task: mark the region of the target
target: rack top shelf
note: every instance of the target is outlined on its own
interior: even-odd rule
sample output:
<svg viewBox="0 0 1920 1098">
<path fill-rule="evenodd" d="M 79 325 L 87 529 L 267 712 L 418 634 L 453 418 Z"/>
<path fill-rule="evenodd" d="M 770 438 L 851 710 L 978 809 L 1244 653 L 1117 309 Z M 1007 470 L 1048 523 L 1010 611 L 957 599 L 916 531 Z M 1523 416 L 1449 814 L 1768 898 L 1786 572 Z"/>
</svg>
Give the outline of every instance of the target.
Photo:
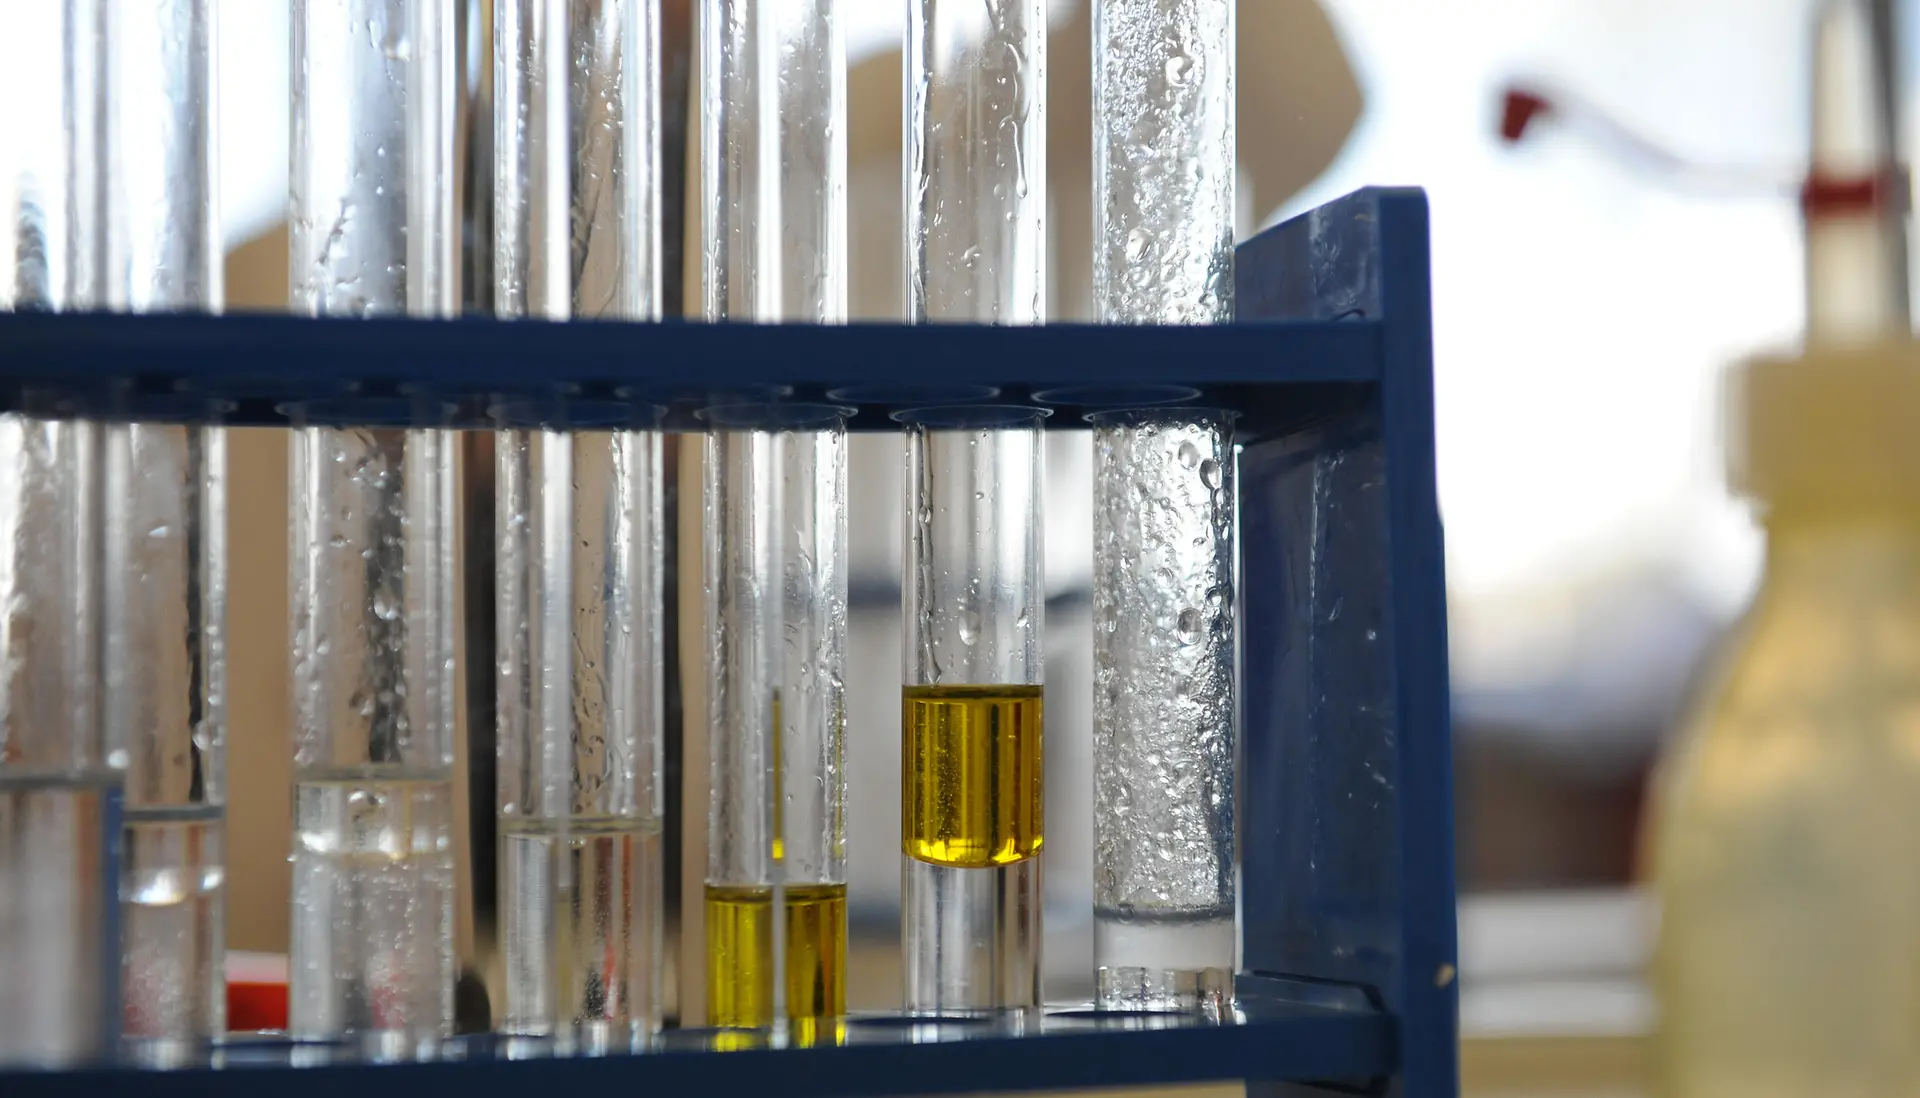
<svg viewBox="0 0 1920 1098">
<path fill-rule="evenodd" d="M 26 387 L 49 386 L 96 392 L 119 383 L 142 401 L 198 390 L 233 400 L 229 423 L 281 423 L 286 402 L 345 396 L 350 403 L 426 393 L 480 407 L 493 396 L 565 389 L 587 399 L 622 397 L 674 406 L 669 426 L 693 426 L 688 397 L 776 390 L 795 400 L 833 399 L 859 407 L 856 428 L 885 427 L 901 396 L 876 390 L 927 387 L 926 403 L 944 403 L 934 389 L 965 391 L 969 399 L 1021 403 L 1054 389 L 1176 387 L 1198 390 L 1200 403 L 1238 409 L 1256 432 L 1297 402 L 1299 386 L 1340 386 L 1376 380 L 1381 370 L 1380 323 L 1363 319 L 1250 323 L 1208 328 L 1054 325 L 1021 328 L 953 325 L 852 324 L 843 326 L 519 321 L 301 318 L 275 315 L 183 316 L 79 314 L 0 314 L 0 400 Z M 1056 425 L 1078 425 L 1089 403 L 1075 399 L 1057 408 Z"/>
</svg>

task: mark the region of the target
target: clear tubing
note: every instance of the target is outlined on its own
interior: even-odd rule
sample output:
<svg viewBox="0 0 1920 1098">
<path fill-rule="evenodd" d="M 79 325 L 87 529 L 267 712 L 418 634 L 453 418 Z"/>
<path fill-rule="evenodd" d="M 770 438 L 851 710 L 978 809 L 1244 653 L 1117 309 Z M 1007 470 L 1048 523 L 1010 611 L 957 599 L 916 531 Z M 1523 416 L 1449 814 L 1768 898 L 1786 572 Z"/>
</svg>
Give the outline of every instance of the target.
<svg viewBox="0 0 1920 1098">
<path fill-rule="evenodd" d="M 415 1054 L 451 1032 L 453 979 L 453 467 L 444 409 L 433 405 L 379 411 L 361 402 L 345 409 L 313 404 L 297 409 L 291 461 L 295 817 L 289 1030 L 298 1040 L 363 1035 L 379 1055 Z M 296 0 L 294 5 L 290 271 L 295 312 L 334 316 L 449 315 L 456 302 L 452 186 L 453 12 L 446 0 Z"/>
<path fill-rule="evenodd" d="M 175 1059 L 224 1032 L 224 785 L 225 439 L 210 402 L 187 403 L 178 422 L 147 422 L 115 417 L 105 427 L 105 733 L 113 765 L 126 771 L 122 882 L 122 1031 L 142 1058 Z M 87 192 L 78 197 L 74 224 L 91 258 L 75 267 L 89 276 L 75 297 L 89 306 L 120 311 L 219 311 L 223 302 L 214 138 L 215 23 L 212 0 L 164 0 L 135 9 L 112 0 L 94 0 L 74 7 L 87 26 L 98 110 L 87 113 L 78 160 L 112 167 L 86 173 Z"/>
<path fill-rule="evenodd" d="M 1044 831 L 1042 721 L 1044 583 L 1040 510 L 1044 451 L 1041 411 L 1033 408 L 965 407 L 902 413 L 908 440 L 902 787 L 904 1007 L 917 1013 L 1035 1008 L 1041 1003 L 1041 850 Z"/>
<path fill-rule="evenodd" d="M 661 840 L 662 466 L 660 437 L 629 409 L 552 406 L 509 408 L 498 448 L 499 794 L 505 970 L 503 1028 L 597 1051 L 635 1047 L 659 1027 L 664 919 Z M 659 11 L 649 0 L 555 3 L 513 0 L 495 10 L 495 306 L 502 317 L 653 319 L 659 312 L 661 186 L 658 101 Z"/>
<path fill-rule="evenodd" d="M 1233 254 L 1236 204 L 1235 87 L 1235 0 L 1094 0 L 1093 58 L 1095 220 L 1094 290 L 1099 320 L 1116 323 L 1220 323 L 1232 320 Z"/>
<path fill-rule="evenodd" d="M 701 26 L 704 267 L 704 316 L 710 320 L 779 320 L 835 323 L 845 321 L 847 306 L 846 80 L 844 30 L 838 15 L 839 0 L 703 0 Z"/>
<path fill-rule="evenodd" d="M 1097 1005 L 1107 1009 L 1196 1011 L 1221 1018 L 1230 997 L 1236 945 L 1235 750 L 1236 705 L 1235 590 L 1235 462 L 1231 414 L 1199 409 L 1165 408 L 1094 415 L 1094 945 Z"/>
<path fill-rule="evenodd" d="M 906 263 L 910 320 L 1026 324 L 1043 322 L 1046 309 L 1046 0 L 910 0 L 905 47 Z"/>
<path fill-rule="evenodd" d="M 99 427 L 50 394 L 32 394 L 15 410 L 0 414 L 0 1066 L 66 1066 L 109 1055 L 119 1029 L 118 851 L 121 778 L 107 766 L 95 690 L 100 470 Z M 11 113 L 0 139 L 0 205 L 4 205 L 6 269 L 0 283 L 0 310 L 64 309 L 80 298 L 73 274 L 90 236 L 72 230 L 72 216 L 83 192 L 77 161 L 93 138 L 99 88 L 89 77 L 97 42 L 72 4 L 32 4 L 8 13 L 7 33 L 0 35 L 0 84 L 12 102 L 36 106 Z"/>
</svg>

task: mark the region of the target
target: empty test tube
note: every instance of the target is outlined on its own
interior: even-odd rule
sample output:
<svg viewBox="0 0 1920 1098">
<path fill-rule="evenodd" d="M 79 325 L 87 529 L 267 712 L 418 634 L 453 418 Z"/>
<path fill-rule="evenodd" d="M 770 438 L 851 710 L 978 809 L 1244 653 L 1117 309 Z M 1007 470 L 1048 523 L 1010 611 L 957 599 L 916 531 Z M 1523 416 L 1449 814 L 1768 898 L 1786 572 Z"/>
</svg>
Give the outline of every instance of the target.
<svg viewBox="0 0 1920 1098">
<path fill-rule="evenodd" d="M 903 947 L 906 1009 L 919 1013 L 1035 1008 L 1041 1003 L 1041 855 L 1044 833 L 1043 709 L 1044 593 L 1040 510 L 1044 447 L 1041 409 L 985 406 L 941 408 L 899 414 L 908 429 L 905 626 L 906 648 L 902 716 Z"/>
<path fill-rule="evenodd" d="M 1235 513 L 1231 419 L 1217 412 L 1148 409 L 1095 416 L 1095 451 L 1095 955 L 1097 1004 L 1109 1009 L 1194 1010 L 1218 1017 L 1230 998 L 1235 953 L 1234 734 L 1236 715 L 1234 628 Z M 1095 128 L 1095 301 L 1100 320 L 1112 323 L 1218 323 L 1231 321 L 1236 173 L 1234 116 L 1235 0 L 1095 0 L 1093 45 Z"/>
<path fill-rule="evenodd" d="M 99 431 L 74 402 L 53 394 L 13 394 L 0 418 L 0 1065 L 56 1067 L 102 1058 L 111 1052 L 119 1029 L 118 865 L 121 778 L 106 764 L 96 687 L 100 464 Z M 70 230 L 69 210 L 82 192 L 76 157 L 89 133 L 72 125 L 98 92 L 88 76 L 96 42 L 85 34 L 74 4 L 29 4 L 10 11 L 0 42 L 0 85 L 10 102 L 35 106 L 13 112 L 0 147 L 0 211 L 9 230 L 0 236 L 0 310 L 57 310 L 74 304 L 84 241 Z"/>
<path fill-rule="evenodd" d="M 143 1060 L 172 1061 L 225 1032 L 224 931 L 224 780 L 225 444 L 212 401 L 183 398 L 167 402 L 121 402 L 105 422 L 104 717 L 110 763 L 126 773 L 122 882 L 122 1031 Z M 167 0 L 135 9 L 112 0 L 94 0 L 71 8 L 84 20 L 96 109 L 82 114 L 76 147 L 95 168 L 85 173 L 72 225 L 87 254 L 76 296 L 92 307 L 120 311 L 219 311 L 222 304 L 222 249 L 219 235 L 214 138 L 214 14 L 212 0 Z"/>
<path fill-rule="evenodd" d="M 507 405 L 498 451 L 500 881 L 505 973 L 503 1029 L 594 1051 L 632 1048 L 659 1027 L 663 908 L 661 847 L 662 457 L 653 409 L 565 404 L 556 399 Z M 559 3 L 513 0 L 495 8 L 495 306 L 501 317 L 653 319 L 659 311 L 658 7 L 652 0 Z"/>
<path fill-rule="evenodd" d="M 297 1040 L 361 1036 L 380 1055 L 412 1055 L 451 1032 L 453 979 L 453 470 L 445 407 L 428 400 L 376 404 L 319 400 L 294 409 L 292 476 L 294 827 L 289 1026 Z M 294 5 L 290 271 L 295 312 L 328 316 L 448 315 L 454 303 L 452 197 L 452 10 L 446 0 L 296 0 Z"/>
<path fill-rule="evenodd" d="M 1094 767 L 1094 939 L 1097 1004 L 1106 1009 L 1196 1011 L 1219 1018 L 1231 999 L 1236 946 L 1235 743 L 1236 711 L 1235 584 L 1235 458 L 1230 414 L 1200 409 L 1152 408 L 1094 415 Z"/>
</svg>

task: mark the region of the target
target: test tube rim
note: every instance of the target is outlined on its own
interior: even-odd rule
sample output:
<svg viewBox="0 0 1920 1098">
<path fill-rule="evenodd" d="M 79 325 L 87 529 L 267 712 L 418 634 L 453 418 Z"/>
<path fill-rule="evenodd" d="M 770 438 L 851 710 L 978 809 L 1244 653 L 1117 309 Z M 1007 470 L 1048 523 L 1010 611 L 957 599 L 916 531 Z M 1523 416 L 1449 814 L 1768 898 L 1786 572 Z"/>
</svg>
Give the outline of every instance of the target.
<svg viewBox="0 0 1920 1098">
<path fill-rule="evenodd" d="M 1041 426 L 1053 413 L 1052 409 L 1031 405 L 997 404 L 949 405 L 898 410 L 889 414 L 891 419 L 906 426 L 932 430 L 1013 430 Z"/>
<path fill-rule="evenodd" d="M 1095 428 L 1120 428 L 1153 426 L 1177 423 L 1200 423 L 1210 421 L 1221 428 L 1229 427 L 1244 414 L 1234 409 L 1215 406 L 1179 404 L 1100 409 L 1084 413 L 1083 420 Z"/>
<path fill-rule="evenodd" d="M 501 429 L 545 428 L 569 431 L 642 431 L 656 429 L 667 413 L 664 406 L 645 402 L 614 400 L 575 400 L 559 396 L 552 400 L 527 399 L 518 397 L 493 401 L 486 409 L 488 418 Z"/>
<path fill-rule="evenodd" d="M 341 398 L 333 399 L 290 401 L 275 406 L 294 428 L 321 427 L 402 427 L 435 428 L 449 426 L 458 411 L 458 405 L 446 401 L 397 398 Z"/>
<path fill-rule="evenodd" d="M 744 402 L 714 405 L 699 409 L 693 414 L 713 430 L 804 431 L 832 430 L 842 426 L 858 409 L 846 405 L 819 403 Z"/>
<path fill-rule="evenodd" d="M 666 405 L 700 404 L 706 408 L 735 403 L 774 402 L 791 395 L 795 389 L 789 385 L 770 383 L 746 383 L 735 385 L 717 386 L 671 383 L 638 383 L 618 386 L 614 391 L 616 398 Z"/>
<path fill-rule="evenodd" d="M 1076 406 L 1106 410 L 1133 407 L 1137 408 L 1178 406 L 1200 398 L 1203 392 L 1195 387 L 1180 385 L 1087 385 L 1051 388 L 1034 392 L 1032 399 L 1040 404 Z"/>
</svg>

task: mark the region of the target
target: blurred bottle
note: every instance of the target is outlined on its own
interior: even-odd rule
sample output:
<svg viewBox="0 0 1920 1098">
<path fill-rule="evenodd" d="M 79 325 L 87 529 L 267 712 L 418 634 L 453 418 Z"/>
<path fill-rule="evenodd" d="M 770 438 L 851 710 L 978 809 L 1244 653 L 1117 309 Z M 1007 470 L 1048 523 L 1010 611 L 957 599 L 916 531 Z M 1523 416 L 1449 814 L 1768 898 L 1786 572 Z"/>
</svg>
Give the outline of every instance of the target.
<svg viewBox="0 0 1920 1098">
<path fill-rule="evenodd" d="M 1755 501 L 1766 529 L 1767 567 L 1754 607 L 1660 776 L 1650 843 L 1663 912 L 1653 974 L 1662 1016 L 1654 1055 L 1654 1091 L 1666 1098 L 1913 1095 L 1920 1092 L 1920 620 L 1920 348 L 1910 341 L 1905 232 L 1908 185 L 1894 138 L 1891 0 L 1832 0 L 1821 8 L 1815 44 L 1813 165 L 1802 196 L 1807 221 L 1808 333 L 1803 352 L 1746 363 L 1732 377 L 1729 464 L 1733 488 Z"/>
</svg>

